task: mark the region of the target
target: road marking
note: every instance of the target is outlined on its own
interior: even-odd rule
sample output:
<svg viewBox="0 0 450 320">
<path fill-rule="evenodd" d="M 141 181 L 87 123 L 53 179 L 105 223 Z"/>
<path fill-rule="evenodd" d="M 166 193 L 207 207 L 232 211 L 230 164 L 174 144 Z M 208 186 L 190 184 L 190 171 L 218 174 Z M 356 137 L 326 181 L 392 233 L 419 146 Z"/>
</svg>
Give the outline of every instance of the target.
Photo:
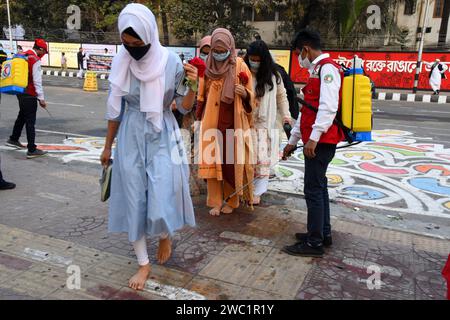
<svg viewBox="0 0 450 320">
<path fill-rule="evenodd" d="M 450 111 L 430 111 L 428 112 L 435 113 L 446 114 L 450 114 Z"/>
<path fill-rule="evenodd" d="M 25 248 L 24 251 L 23 255 L 26 257 L 36 261 L 42 262 L 46 262 L 59 266 L 68 266 L 72 264 L 72 259 L 54 254 L 55 253 L 51 253 L 39 250 L 30 248 Z"/>
<path fill-rule="evenodd" d="M 67 136 L 80 137 L 85 138 L 89 138 L 92 136 L 77 134 L 65 132 L 52 131 L 46 130 L 36 129 L 35 131 L 37 132 L 48 133 L 62 135 Z"/>
<path fill-rule="evenodd" d="M 54 105 L 58 105 L 71 106 L 80 107 L 84 107 L 84 105 L 74 104 L 61 103 L 55 102 L 47 102 L 47 104 Z"/>
<path fill-rule="evenodd" d="M 448 132 L 450 130 L 446 129 L 436 128 L 422 127 L 406 125 L 403 125 L 395 124 L 396 127 L 402 127 L 418 129 L 418 128 L 422 129 L 431 130 L 435 130 L 444 131 Z M 385 124 L 385 126 L 391 127 L 393 126 L 389 124 Z"/>
<path fill-rule="evenodd" d="M 56 201 L 56 202 L 65 203 L 71 200 L 73 199 L 71 199 L 60 195 L 49 193 L 37 193 L 36 195 L 42 198 L 44 198 Z"/>
<path fill-rule="evenodd" d="M 160 284 L 152 280 L 148 280 L 144 289 L 144 291 L 164 297 L 170 300 L 207 300 L 205 296 L 189 290 L 182 288 L 166 285 Z"/>
</svg>

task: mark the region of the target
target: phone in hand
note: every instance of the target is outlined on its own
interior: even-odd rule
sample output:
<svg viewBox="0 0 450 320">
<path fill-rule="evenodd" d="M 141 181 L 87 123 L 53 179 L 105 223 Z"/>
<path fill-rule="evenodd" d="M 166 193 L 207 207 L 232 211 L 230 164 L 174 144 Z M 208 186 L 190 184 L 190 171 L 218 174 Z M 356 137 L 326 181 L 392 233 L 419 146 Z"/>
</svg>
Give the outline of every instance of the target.
<svg viewBox="0 0 450 320">
<path fill-rule="evenodd" d="M 179 96 L 186 96 L 189 90 L 189 88 L 187 84 L 188 82 L 186 78 L 186 73 L 184 70 L 182 77 L 183 80 L 181 81 L 176 89 L 176 94 Z"/>
</svg>

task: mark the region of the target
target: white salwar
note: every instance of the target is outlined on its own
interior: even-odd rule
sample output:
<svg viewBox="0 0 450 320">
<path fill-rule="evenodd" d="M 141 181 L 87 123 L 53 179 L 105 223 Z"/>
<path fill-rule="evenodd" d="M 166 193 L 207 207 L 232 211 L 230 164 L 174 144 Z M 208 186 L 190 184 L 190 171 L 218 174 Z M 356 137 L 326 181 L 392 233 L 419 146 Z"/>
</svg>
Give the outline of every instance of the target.
<svg viewBox="0 0 450 320">
<path fill-rule="evenodd" d="M 277 129 L 277 110 L 283 118 L 290 117 L 289 108 L 289 103 L 284 85 L 280 75 L 279 85 L 274 74 L 271 79 L 275 87 L 269 92 L 269 86 L 266 86 L 266 91 L 265 95 L 257 100 L 257 108 L 253 111 L 254 126 L 255 127 L 253 141 L 255 153 L 257 157 L 256 161 L 255 180 L 255 188 L 254 195 L 258 197 L 262 196 L 268 189 L 270 169 L 278 160 L 279 140 L 280 136 Z M 256 80 L 253 85 L 256 89 Z"/>
</svg>

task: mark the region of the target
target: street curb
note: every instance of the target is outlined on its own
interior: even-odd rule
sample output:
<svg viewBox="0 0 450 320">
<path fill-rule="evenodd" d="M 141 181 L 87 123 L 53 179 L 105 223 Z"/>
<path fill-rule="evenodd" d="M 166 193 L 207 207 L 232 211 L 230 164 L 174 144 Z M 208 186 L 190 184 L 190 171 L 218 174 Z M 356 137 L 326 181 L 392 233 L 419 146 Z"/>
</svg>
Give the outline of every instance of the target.
<svg viewBox="0 0 450 320">
<path fill-rule="evenodd" d="M 64 72 L 47 70 L 47 71 L 42 70 L 41 73 L 41 75 L 51 76 L 62 77 L 77 78 L 77 76 L 78 72 L 76 71 Z M 96 73 L 97 78 L 99 78 L 102 80 L 106 80 L 109 78 L 109 74 L 102 74 Z M 84 78 L 86 74 L 84 71 L 83 74 L 83 78 Z"/>
<path fill-rule="evenodd" d="M 373 100 L 384 101 L 400 101 L 413 102 L 434 103 L 441 104 L 450 103 L 450 96 L 443 96 L 445 95 L 440 96 L 428 94 L 416 94 L 400 93 L 382 92 L 378 92 L 373 95 Z"/>
<path fill-rule="evenodd" d="M 396 101 L 413 102 L 432 103 L 443 104 L 450 103 L 450 96 L 443 95 L 437 96 L 438 95 L 424 94 L 401 93 L 383 92 L 377 92 L 372 95 L 372 99 L 378 101 Z M 300 88 L 296 88 L 297 94 L 303 98 Z"/>
</svg>

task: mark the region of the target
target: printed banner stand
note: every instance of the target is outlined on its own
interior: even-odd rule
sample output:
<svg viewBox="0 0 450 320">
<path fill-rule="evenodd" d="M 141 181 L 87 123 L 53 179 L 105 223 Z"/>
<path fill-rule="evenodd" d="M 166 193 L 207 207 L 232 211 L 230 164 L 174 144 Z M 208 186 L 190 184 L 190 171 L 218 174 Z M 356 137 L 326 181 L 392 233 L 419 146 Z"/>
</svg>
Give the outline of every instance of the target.
<svg viewBox="0 0 450 320">
<path fill-rule="evenodd" d="M 97 76 L 95 72 L 88 71 L 86 74 L 85 78 L 84 87 L 83 86 L 84 91 L 95 92 L 99 91 L 98 90 L 98 87 Z"/>
</svg>

